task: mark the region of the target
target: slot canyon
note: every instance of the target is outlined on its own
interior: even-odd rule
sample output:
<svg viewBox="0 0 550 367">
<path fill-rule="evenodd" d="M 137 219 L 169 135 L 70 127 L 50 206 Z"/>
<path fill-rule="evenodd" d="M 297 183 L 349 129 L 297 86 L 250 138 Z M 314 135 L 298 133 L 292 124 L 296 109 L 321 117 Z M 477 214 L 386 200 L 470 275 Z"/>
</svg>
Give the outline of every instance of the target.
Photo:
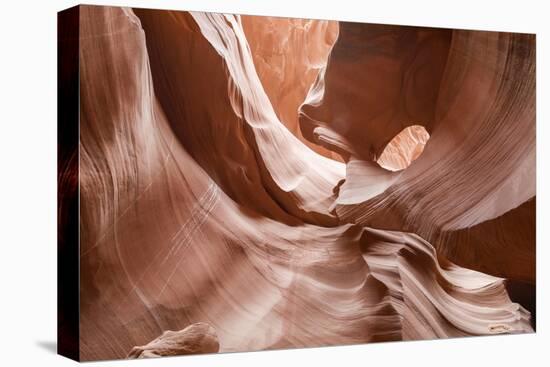
<svg viewBox="0 0 550 367">
<path fill-rule="evenodd" d="M 211 13 L 91 6 L 80 6 L 79 26 L 80 133 L 78 144 L 67 157 L 59 184 L 69 200 L 80 200 L 80 351 L 82 360 L 152 357 L 194 353 L 231 352 L 533 332 L 535 328 L 535 215 L 536 209 L 535 36 L 524 34 Z"/>
</svg>

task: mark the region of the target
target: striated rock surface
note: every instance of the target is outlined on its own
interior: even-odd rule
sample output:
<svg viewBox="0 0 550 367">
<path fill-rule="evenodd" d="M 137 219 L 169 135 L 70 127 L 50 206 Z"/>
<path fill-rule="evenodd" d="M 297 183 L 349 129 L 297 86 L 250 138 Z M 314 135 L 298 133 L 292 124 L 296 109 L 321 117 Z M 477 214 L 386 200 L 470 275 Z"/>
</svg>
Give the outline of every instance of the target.
<svg viewBox="0 0 550 367">
<path fill-rule="evenodd" d="M 388 341 L 531 332 L 530 312 L 510 299 L 504 277 L 533 282 L 534 237 L 529 237 L 534 213 L 531 161 L 534 127 L 529 62 L 530 40 L 499 33 L 414 29 L 388 36 L 377 26 L 339 24 L 340 33 L 330 53 L 335 31 L 333 23 L 272 20 L 261 26 L 262 18 L 243 19 L 234 15 L 86 6 L 82 6 L 80 44 L 81 127 L 80 134 L 81 259 L 81 355 L 83 360 L 144 357 L 187 353 L 242 351 Z M 431 136 L 420 156 L 413 141 L 400 136 L 389 151 L 404 152 L 400 158 L 388 157 L 386 161 L 403 169 L 391 172 L 376 161 L 395 136 L 410 125 L 423 125 Z M 482 46 L 493 50 L 480 58 L 462 50 Z M 399 94 L 390 85 L 403 77 L 412 83 Z M 364 118 L 378 100 L 385 112 Z M 316 69 L 320 69 L 305 99 L 306 81 Z M 516 80 L 519 100 L 505 94 Z M 467 92 L 484 80 L 478 95 L 467 97 Z M 274 86 L 286 85 L 290 92 L 287 100 Z M 301 135 L 293 129 L 299 106 Z M 288 65 L 295 48 L 313 48 L 296 51 L 296 66 Z M 331 159 L 325 148 L 345 159 L 345 163 Z M 259 61 L 265 53 L 275 60 L 262 66 Z M 393 104 L 406 107 L 390 119 Z M 278 61 L 273 52 L 279 46 L 286 57 Z M 509 69 L 513 66 L 525 80 L 520 83 Z M 358 50 L 352 46 L 361 39 L 370 40 Z M 510 259 L 514 254 L 523 254 L 516 265 Z M 387 91 L 372 89 L 387 82 Z M 461 103 L 470 105 L 458 114 Z M 324 149 L 309 149 L 318 142 Z"/>
<path fill-rule="evenodd" d="M 460 235 L 470 228 L 499 218 L 535 196 L 535 35 L 492 32 L 410 28 L 395 26 L 374 26 L 343 23 L 326 70 L 319 74 L 316 85 L 301 108 L 301 124 L 305 135 L 337 150 L 347 159 L 346 181 L 341 187 L 333 208 L 341 220 L 381 228 L 415 232 L 445 251 L 446 246 L 460 236 L 460 252 L 495 251 L 495 247 L 483 249 L 478 238 Z M 387 144 L 403 127 L 411 124 L 424 126 L 431 136 L 422 154 L 410 167 L 399 174 L 380 168 L 376 161 Z M 529 251 L 529 260 L 512 264 L 516 251 L 500 255 L 509 258 L 498 265 L 497 273 L 503 275 L 528 272 L 534 268 L 534 251 Z M 522 226 L 499 226 L 498 234 L 489 229 L 481 243 L 500 242 L 524 230 Z M 532 248 L 532 235 L 520 240 L 516 248 Z M 465 263 L 463 256 L 455 259 L 470 267 L 481 267 L 475 260 Z M 361 66 L 377 72 L 358 73 Z M 534 220 L 534 211 L 526 214 Z M 386 72 L 395 78 L 381 76 Z M 516 218 L 518 223 L 525 223 L 524 219 Z"/>
</svg>

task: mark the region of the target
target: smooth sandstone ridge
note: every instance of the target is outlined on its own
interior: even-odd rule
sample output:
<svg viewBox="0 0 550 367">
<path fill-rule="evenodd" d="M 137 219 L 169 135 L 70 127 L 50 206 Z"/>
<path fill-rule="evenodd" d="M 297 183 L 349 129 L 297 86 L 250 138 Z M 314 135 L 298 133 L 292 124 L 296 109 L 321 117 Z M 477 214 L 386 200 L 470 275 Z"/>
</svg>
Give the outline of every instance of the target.
<svg viewBox="0 0 550 367">
<path fill-rule="evenodd" d="M 461 31 L 159 10 L 82 6 L 80 22 L 80 160 L 81 240 L 80 347 L 82 360 L 153 357 L 169 355 L 337 345 L 373 342 L 532 332 L 531 313 L 509 297 L 506 278 L 534 283 L 534 112 L 534 43 L 530 36 L 485 32 Z M 426 129 L 409 132 L 389 142 L 412 124 Z"/>
</svg>

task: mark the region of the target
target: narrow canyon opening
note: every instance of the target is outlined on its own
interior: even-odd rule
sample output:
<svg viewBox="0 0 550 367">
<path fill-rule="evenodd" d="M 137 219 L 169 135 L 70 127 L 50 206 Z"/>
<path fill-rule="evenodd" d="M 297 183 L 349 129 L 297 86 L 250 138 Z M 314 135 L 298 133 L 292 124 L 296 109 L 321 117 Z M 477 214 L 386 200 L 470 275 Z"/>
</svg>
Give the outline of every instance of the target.
<svg viewBox="0 0 550 367">
<path fill-rule="evenodd" d="M 405 169 L 411 165 L 422 153 L 430 137 L 429 134 L 423 126 L 417 125 L 413 125 L 404 129 L 393 138 L 387 145 L 380 156 L 378 157 L 377 162 L 381 167 L 391 171 L 400 171 Z"/>
</svg>

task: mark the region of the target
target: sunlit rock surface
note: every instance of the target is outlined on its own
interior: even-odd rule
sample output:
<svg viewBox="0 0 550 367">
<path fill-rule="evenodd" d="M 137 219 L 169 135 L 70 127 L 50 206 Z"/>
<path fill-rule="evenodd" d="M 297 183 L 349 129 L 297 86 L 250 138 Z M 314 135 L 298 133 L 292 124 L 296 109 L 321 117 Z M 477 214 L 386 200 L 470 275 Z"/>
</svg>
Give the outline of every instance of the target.
<svg viewBox="0 0 550 367">
<path fill-rule="evenodd" d="M 505 278 L 534 283 L 534 57 L 534 42 L 530 36 L 499 33 L 403 28 L 396 33 L 382 26 L 314 21 L 278 20 L 231 15 L 85 6 L 81 7 L 80 58 L 81 117 L 80 136 L 81 260 L 81 356 L 83 360 L 155 356 L 172 353 L 174 345 L 194 345 L 187 351 L 222 352 L 529 332 L 533 331 L 530 312 L 510 299 Z M 383 159 L 404 168 L 390 171 L 377 159 L 396 135 L 411 125 L 423 125 L 430 134 L 422 154 L 401 136 L 390 148 L 407 154 Z M 200 333 L 188 333 L 192 324 L 205 326 Z M 346 162 L 333 160 L 331 151 Z"/>
<path fill-rule="evenodd" d="M 425 145 L 429 139 L 429 135 L 423 126 L 413 125 L 404 129 L 392 139 L 384 149 L 377 162 L 381 167 L 391 171 L 398 171 L 406 168 L 422 154 Z"/>
<path fill-rule="evenodd" d="M 246 16 L 241 16 L 242 24 L 251 52 L 257 73 L 279 119 L 290 131 L 309 147 L 321 154 L 337 160 L 342 160 L 337 154 L 304 138 L 298 125 L 298 108 L 304 100 L 319 71 L 326 66 L 329 54 L 338 36 L 338 22 L 334 21 L 273 17 Z"/>
</svg>

